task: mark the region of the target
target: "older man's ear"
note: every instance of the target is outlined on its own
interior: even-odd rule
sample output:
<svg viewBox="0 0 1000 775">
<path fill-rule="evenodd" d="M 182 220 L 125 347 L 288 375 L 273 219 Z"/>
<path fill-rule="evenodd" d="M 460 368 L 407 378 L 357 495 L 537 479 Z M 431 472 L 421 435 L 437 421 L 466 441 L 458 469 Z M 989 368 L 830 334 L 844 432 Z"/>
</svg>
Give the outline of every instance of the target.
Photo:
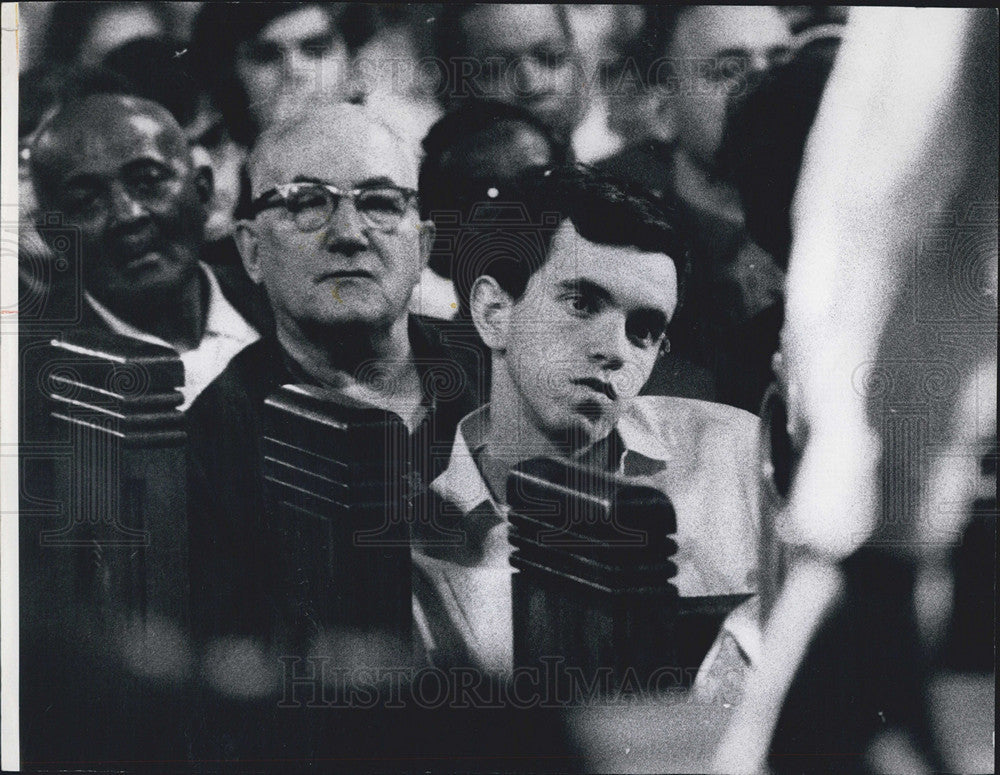
<svg viewBox="0 0 1000 775">
<path fill-rule="evenodd" d="M 234 238 L 244 266 L 246 273 L 255 284 L 261 284 L 262 275 L 259 258 L 258 241 L 254 223 L 247 220 L 241 220 L 236 223 Z"/>
</svg>

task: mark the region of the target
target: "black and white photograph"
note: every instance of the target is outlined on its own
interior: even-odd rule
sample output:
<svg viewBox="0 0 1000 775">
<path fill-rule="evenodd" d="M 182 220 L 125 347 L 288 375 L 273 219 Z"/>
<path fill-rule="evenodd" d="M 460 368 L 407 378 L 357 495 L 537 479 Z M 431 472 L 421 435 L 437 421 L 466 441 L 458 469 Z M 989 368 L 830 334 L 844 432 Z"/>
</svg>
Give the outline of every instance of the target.
<svg viewBox="0 0 1000 775">
<path fill-rule="evenodd" d="M 703 773 L 757 775 L 995 772 L 998 237 L 1000 14 L 997 8 L 739 5 L 276 2 L 53 2 L 2 3 L 2 201 L 0 205 L 0 763 L 5 772 Z"/>
</svg>

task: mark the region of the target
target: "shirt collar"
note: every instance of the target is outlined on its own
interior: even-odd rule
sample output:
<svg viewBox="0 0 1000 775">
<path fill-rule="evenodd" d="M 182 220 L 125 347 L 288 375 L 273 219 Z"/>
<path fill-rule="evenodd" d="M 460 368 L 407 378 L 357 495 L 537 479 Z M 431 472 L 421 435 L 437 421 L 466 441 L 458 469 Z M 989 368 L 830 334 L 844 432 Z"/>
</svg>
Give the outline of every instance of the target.
<svg viewBox="0 0 1000 775">
<path fill-rule="evenodd" d="M 207 265 L 199 261 L 199 266 L 208 284 L 208 301 L 203 338 L 215 336 L 224 337 L 249 343 L 255 341 L 259 335 L 234 308 L 225 297 L 216 277 Z M 114 333 L 177 350 L 171 344 L 156 336 L 138 328 L 117 316 L 85 290 L 84 294 L 87 301 L 97 314 Z"/>
<path fill-rule="evenodd" d="M 469 414 L 458 424 L 450 457 L 446 469 L 430 484 L 430 489 L 457 508 L 465 516 L 484 503 L 488 503 L 500 514 L 501 508 L 494 500 L 474 458 L 474 452 L 484 444 L 489 415 L 489 405 L 487 404 Z"/>
<path fill-rule="evenodd" d="M 628 403 L 621 415 L 615 429 L 624 445 L 623 462 L 624 466 L 629 456 L 639 455 L 656 464 L 664 464 L 672 458 L 671 448 L 677 443 L 671 428 L 664 429 L 662 419 L 651 417 L 649 407 L 641 400 L 633 400 Z"/>
<path fill-rule="evenodd" d="M 475 460 L 476 453 L 483 447 L 489 420 L 489 403 L 467 415 L 458 425 L 447 468 L 429 486 L 434 492 L 452 504 L 465 516 L 487 502 L 500 515 L 504 509 L 495 501 Z M 669 447 L 674 443 L 673 434 L 669 429 L 663 439 L 662 423 L 654 423 L 642 402 L 632 401 L 626 406 L 614 430 L 623 450 L 618 471 L 627 474 L 636 467 L 648 473 L 653 469 L 661 469 L 672 457 Z M 644 458 L 637 467 L 632 465 L 634 458 Z"/>
</svg>

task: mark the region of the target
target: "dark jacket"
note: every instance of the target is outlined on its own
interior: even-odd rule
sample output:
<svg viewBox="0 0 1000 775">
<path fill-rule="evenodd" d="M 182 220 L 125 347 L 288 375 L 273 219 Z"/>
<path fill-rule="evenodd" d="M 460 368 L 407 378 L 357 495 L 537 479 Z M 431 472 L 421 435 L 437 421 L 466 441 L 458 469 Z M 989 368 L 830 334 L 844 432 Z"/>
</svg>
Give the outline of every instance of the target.
<svg viewBox="0 0 1000 775">
<path fill-rule="evenodd" d="M 188 500 L 193 628 L 199 637 L 233 634 L 266 636 L 270 625 L 268 567 L 269 540 L 264 530 L 263 411 L 265 399 L 283 384 L 306 384 L 310 381 L 270 335 L 252 345 L 235 357 L 226 370 L 198 397 L 187 412 L 189 440 Z M 430 412 L 409 440 L 409 449 L 400 453 L 414 458 L 408 462 L 423 482 L 428 483 L 444 468 L 458 421 L 478 406 L 484 386 L 479 376 L 484 372 L 476 350 L 465 341 L 461 328 L 448 322 L 411 315 L 409 330 L 411 344 Z"/>
</svg>

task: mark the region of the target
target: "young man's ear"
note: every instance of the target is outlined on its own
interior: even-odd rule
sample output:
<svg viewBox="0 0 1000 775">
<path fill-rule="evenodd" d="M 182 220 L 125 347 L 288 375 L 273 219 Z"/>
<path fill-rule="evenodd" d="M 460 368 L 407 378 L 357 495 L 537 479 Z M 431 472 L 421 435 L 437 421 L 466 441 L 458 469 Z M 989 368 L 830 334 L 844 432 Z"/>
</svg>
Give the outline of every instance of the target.
<svg viewBox="0 0 1000 775">
<path fill-rule="evenodd" d="M 430 219 L 419 221 L 416 227 L 418 232 L 421 263 L 421 269 L 426 268 L 429 262 L 429 258 L 433 245 L 436 232 L 436 227 Z"/>
<path fill-rule="evenodd" d="M 262 277 L 258 248 L 258 239 L 253 221 L 241 220 L 236 223 L 234 237 L 240 255 L 247 274 L 255 284 L 260 284 Z"/>
<path fill-rule="evenodd" d="M 506 351 L 508 340 L 511 313 L 515 300 L 497 282 L 494 278 L 488 275 L 481 275 L 474 283 L 470 292 L 470 313 L 475 326 L 483 342 L 492 350 L 501 354 Z"/>
<path fill-rule="evenodd" d="M 194 182 L 199 198 L 203 205 L 208 205 L 212 198 L 214 191 L 214 174 L 211 162 L 211 158 L 207 151 L 200 145 L 196 145 L 191 148 L 192 161 L 194 165 Z"/>
</svg>

